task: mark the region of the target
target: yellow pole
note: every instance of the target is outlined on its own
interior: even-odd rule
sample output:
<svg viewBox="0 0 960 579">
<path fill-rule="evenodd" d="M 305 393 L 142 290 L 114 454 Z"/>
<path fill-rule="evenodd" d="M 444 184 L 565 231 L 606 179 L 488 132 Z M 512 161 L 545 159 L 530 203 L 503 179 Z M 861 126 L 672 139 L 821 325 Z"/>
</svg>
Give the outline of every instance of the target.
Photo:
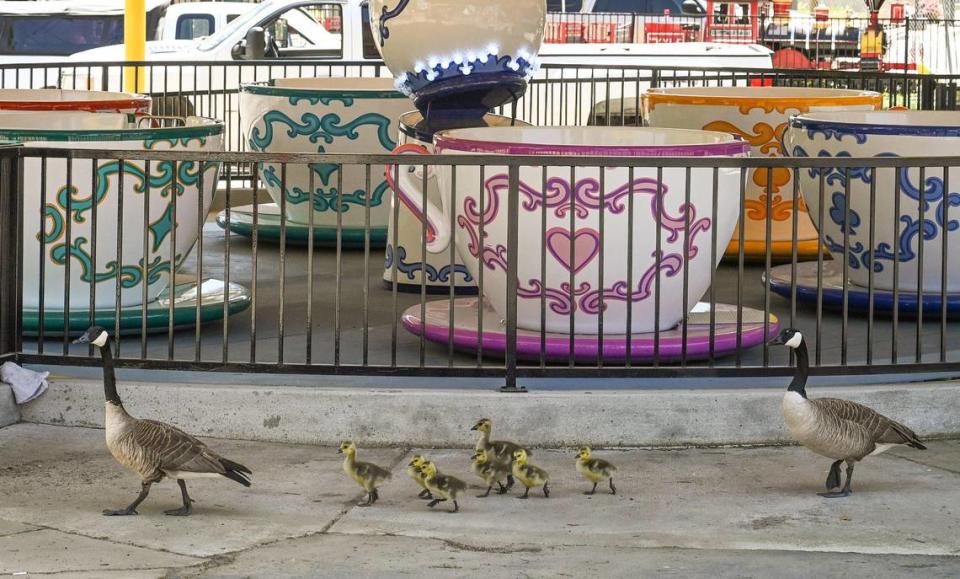
<svg viewBox="0 0 960 579">
<path fill-rule="evenodd" d="M 125 0 L 124 31 L 125 57 L 127 61 L 144 61 L 146 57 L 146 9 L 145 0 Z M 128 92 L 144 92 L 146 84 L 145 79 L 145 69 L 141 67 L 126 67 L 124 71 L 124 90 Z"/>
</svg>

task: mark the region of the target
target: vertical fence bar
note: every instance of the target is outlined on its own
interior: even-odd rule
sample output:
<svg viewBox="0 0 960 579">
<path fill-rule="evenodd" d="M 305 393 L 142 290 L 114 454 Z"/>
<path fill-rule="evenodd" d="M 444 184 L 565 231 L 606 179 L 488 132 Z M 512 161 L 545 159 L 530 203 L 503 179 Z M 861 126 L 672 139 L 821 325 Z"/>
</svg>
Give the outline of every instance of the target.
<svg viewBox="0 0 960 579">
<path fill-rule="evenodd" d="M 941 363 L 946 362 L 947 342 L 948 296 L 947 288 L 950 280 L 949 271 L 949 246 L 948 239 L 950 231 L 950 208 L 951 204 L 950 175 L 950 166 L 942 167 L 945 202 L 943 204 L 943 224 L 941 244 L 941 286 L 940 297 L 941 301 L 940 322 L 940 350 L 939 359 Z"/>
<path fill-rule="evenodd" d="M 227 363 L 229 356 L 229 325 L 231 250 L 231 221 L 232 201 L 231 197 L 232 189 L 232 163 L 226 163 L 225 200 L 225 208 L 224 213 L 225 217 L 224 238 L 224 292 L 223 301 L 222 345 L 221 358 L 223 363 Z"/>
<path fill-rule="evenodd" d="M 144 207 L 143 212 L 143 220 L 142 259 L 144 278 L 141 287 L 141 304 L 147 304 L 149 299 L 147 279 L 148 269 L 150 262 L 150 252 L 149 229 L 147 225 L 150 219 L 151 185 L 151 160 L 146 160 L 144 166 L 144 175 L 145 173 L 143 200 Z M 147 307 L 141 307 L 141 315 L 140 342 L 141 358 L 146 358 L 148 347 L 147 341 L 148 323 Z M 123 163 L 121 165 L 120 178 L 119 182 L 122 188 Z"/>
<path fill-rule="evenodd" d="M 917 272 L 916 276 L 917 286 L 916 296 L 917 302 L 915 346 L 915 362 L 919 364 L 922 360 L 923 330 L 923 323 L 925 312 L 924 279 L 924 265 L 926 238 L 925 231 L 925 207 L 927 202 L 925 197 L 926 185 L 926 167 L 922 166 L 919 169 L 919 191 L 918 206 L 920 230 L 918 237 L 917 266 Z M 944 190 L 945 199 L 949 195 L 949 191 Z M 948 229 L 945 223 L 943 236 Z M 949 204 L 946 200 L 943 205 Z"/>
<path fill-rule="evenodd" d="M 506 340 L 505 363 L 505 384 L 500 390 L 506 392 L 524 392 L 527 388 L 517 385 L 517 279 L 519 252 L 518 242 L 519 198 L 519 165 L 510 165 L 508 169 L 507 232 L 507 285 Z"/>
<path fill-rule="evenodd" d="M 19 273 L 20 248 L 22 236 L 16 234 L 20 229 L 19 223 L 22 214 L 20 205 L 23 197 L 18 189 L 19 177 L 22 167 L 22 159 L 12 148 L 2 152 L 3 157 L 0 161 L 0 235 L 0 270 L 3 274 L 0 283 L 0 355 L 19 351 L 21 309 L 19 305 L 19 297 L 22 290 L 22 277 Z"/>
<path fill-rule="evenodd" d="M 40 214 L 41 234 L 39 238 L 39 256 L 38 271 L 39 275 L 38 316 L 38 339 L 37 346 L 38 354 L 44 354 L 45 332 L 45 304 L 46 282 L 46 217 L 45 213 L 47 202 L 47 156 L 43 155 L 40 160 Z M 0 259 L 7 259 L 7 254 L 3 254 Z M 1 211 L 6 211 L 6 205 L 3 205 Z"/>
<path fill-rule="evenodd" d="M 175 345 L 174 334 L 176 313 L 175 309 L 176 299 L 176 277 L 178 261 L 177 246 L 177 228 L 175 224 L 171 229 L 170 264 L 170 275 L 168 311 L 168 360 L 173 361 L 175 353 Z M 172 161 L 172 168 L 173 182 L 170 196 L 172 204 L 172 223 L 177 224 L 178 222 L 177 196 L 179 168 L 178 161 Z"/>
</svg>

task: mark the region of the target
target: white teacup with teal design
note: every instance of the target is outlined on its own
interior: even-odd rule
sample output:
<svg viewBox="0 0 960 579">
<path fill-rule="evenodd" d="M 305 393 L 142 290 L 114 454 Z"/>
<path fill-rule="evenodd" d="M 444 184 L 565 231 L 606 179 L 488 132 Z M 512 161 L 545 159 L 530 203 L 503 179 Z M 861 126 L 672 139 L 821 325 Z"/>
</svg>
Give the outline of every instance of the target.
<svg viewBox="0 0 960 579">
<path fill-rule="evenodd" d="M 940 292 L 945 278 L 948 292 L 960 292 L 960 267 L 953 265 L 943 272 L 943 249 L 946 242 L 948 260 L 953 264 L 960 253 L 960 167 L 948 168 L 947 184 L 950 190 L 946 191 L 943 164 L 934 163 L 922 171 L 917 167 L 896 171 L 892 168 L 831 168 L 799 170 L 800 182 L 810 214 L 835 259 L 843 259 L 846 234 L 849 279 L 859 286 L 870 287 L 869 268 L 873 267 L 873 287 L 882 290 L 918 291 L 921 277 L 923 293 Z M 812 113 L 793 118 L 785 139 L 789 154 L 795 157 L 905 157 L 929 154 L 950 155 L 960 144 L 960 112 L 932 111 L 880 111 L 874 112 Z M 875 187 L 875 208 L 871 218 L 871 182 Z M 920 270 L 920 237 L 924 238 L 922 276 Z M 820 190 L 821 174 L 824 186 L 822 210 Z M 849 209 L 847 205 L 846 182 L 849 178 Z M 873 245 L 871 249 L 871 220 L 873 224 Z M 899 179 L 899 212 L 896 204 Z M 894 275 L 894 262 L 898 262 L 896 279 Z M 818 222 L 821 211 L 825 218 Z"/>
<path fill-rule="evenodd" d="M 397 118 L 410 108 L 410 101 L 394 89 L 391 79 L 371 78 L 307 78 L 303 79 L 279 79 L 264 83 L 246 85 L 241 88 L 240 101 L 241 124 L 246 144 L 251 151 L 275 153 L 325 153 L 378 154 L 390 153 L 397 144 Z M 314 227 L 336 229 L 339 208 L 344 239 L 362 239 L 364 235 L 366 204 L 370 205 L 371 240 L 380 244 L 385 240 L 389 210 L 388 189 L 381 166 L 370 166 L 370 191 L 367 191 L 367 173 L 364 165 L 345 165 L 340 172 L 337 165 L 288 164 L 286 168 L 286 194 L 285 211 L 287 219 L 302 224 L 310 223 L 310 181 L 313 185 Z M 278 163 L 263 163 L 260 169 L 261 182 L 277 204 L 281 204 L 282 166 Z M 337 190 L 342 179 L 342 194 Z"/>
<path fill-rule="evenodd" d="M 88 310 L 92 292 L 96 309 L 114 308 L 119 277 L 121 308 L 153 301 L 169 285 L 172 260 L 181 265 L 199 237 L 199 227 L 211 204 L 219 174 L 220 164 L 208 161 L 149 161 L 149 178 L 146 160 L 133 160 L 41 158 L 30 155 L 23 163 L 23 268 L 24 274 L 23 307 L 31 311 L 40 308 L 42 267 L 44 311 L 63 311 L 67 294 L 71 311 Z M 223 150 L 223 123 L 191 116 L 168 128 L 153 127 L 151 118 L 118 113 L 58 112 L 53 123 L 48 112 L 34 113 L 0 113 L 0 140 L 20 142 L 29 147 L 56 149 L 96 149 L 215 152 Z M 118 213 L 118 202 L 122 193 L 122 213 Z"/>
</svg>

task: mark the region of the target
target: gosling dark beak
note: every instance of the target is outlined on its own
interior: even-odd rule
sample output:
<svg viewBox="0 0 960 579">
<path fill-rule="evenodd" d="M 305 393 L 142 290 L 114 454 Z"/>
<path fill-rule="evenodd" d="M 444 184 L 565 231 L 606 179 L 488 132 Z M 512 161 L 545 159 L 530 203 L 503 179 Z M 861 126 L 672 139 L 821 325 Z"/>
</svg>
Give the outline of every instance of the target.
<svg viewBox="0 0 960 579">
<path fill-rule="evenodd" d="M 339 448 L 338 447 L 337 452 L 338 454 L 342 454 L 343 452 L 343 450 Z"/>
<path fill-rule="evenodd" d="M 473 431 L 478 430 L 479 426 L 480 425 L 475 425 L 469 430 Z"/>
</svg>

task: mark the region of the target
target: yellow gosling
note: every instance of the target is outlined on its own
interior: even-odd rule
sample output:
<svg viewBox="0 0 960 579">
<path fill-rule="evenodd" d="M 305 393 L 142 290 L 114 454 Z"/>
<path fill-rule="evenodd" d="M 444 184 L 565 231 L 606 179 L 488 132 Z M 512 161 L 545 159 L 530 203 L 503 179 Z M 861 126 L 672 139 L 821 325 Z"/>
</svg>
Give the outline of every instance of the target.
<svg viewBox="0 0 960 579">
<path fill-rule="evenodd" d="M 591 449 L 588 447 L 581 447 L 577 454 L 576 469 L 580 474 L 593 483 L 592 489 L 583 494 L 592 495 L 595 493 L 598 483 L 604 480 L 609 480 L 609 486 L 612 494 L 616 495 L 616 488 L 613 481 L 613 474 L 616 470 L 616 467 L 608 461 L 601 459 L 591 458 Z"/>
<path fill-rule="evenodd" d="M 478 499 L 488 497 L 495 483 L 499 486 L 498 494 L 503 494 L 507 492 L 507 488 L 502 482 L 507 476 L 511 474 L 511 468 L 508 464 L 494 462 L 490 460 L 490 453 L 485 450 L 479 450 L 474 453 L 471 468 L 474 473 L 488 484 L 488 488 L 484 494 L 478 495 Z"/>
<path fill-rule="evenodd" d="M 491 441 L 490 438 L 492 430 L 492 420 L 488 418 L 482 418 L 470 429 L 480 433 L 475 448 L 476 451 L 485 450 L 490 454 L 489 459 L 491 462 L 504 465 L 509 471 L 513 461 L 513 456 L 515 451 L 521 449 L 519 444 L 507 440 Z M 509 490 L 514 484 L 514 479 L 512 473 L 508 472 L 506 488 Z"/>
<path fill-rule="evenodd" d="M 378 486 L 390 478 L 391 474 L 388 470 L 371 463 L 356 461 L 357 447 L 352 441 L 343 441 L 337 452 L 347 455 L 343 463 L 343 471 L 367 492 L 366 501 L 357 506 L 370 506 L 378 500 Z"/>
<path fill-rule="evenodd" d="M 436 466 L 433 462 L 427 461 L 420 468 L 425 477 L 425 482 L 428 490 L 436 497 L 427 505 L 432 508 L 440 502 L 451 501 L 454 507 L 451 512 L 459 512 L 459 507 L 457 499 L 467 488 L 467 484 L 463 481 L 452 476 L 439 473 Z"/>
<path fill-rule="evenodd" d="M 524 494 L 518 498 L 523 499 L 527 499 L 530 488 L 538 487 L 542 487 L 545 498 L 549 498 L 550 493 L 548 484 L 549 480 L 549 474 L 543 469 L 529 463 L 526 450 L 521 449 L 514 452 L 514 461 L 512 467 L 512 473 L 526 488 Z"/>
<path fill-rule="evenodd" d="M 433 497 L 429 490 L 426 486 L 423 475 L 420 468 L 427 460 L 424 456 L 418 454 L 413 456 L 406 469 L 406 472 L 410 478 L 414 480 L 423 490 L 418 494 L 418 498 L 425 499 L 432 499 Z"/>
</svg>

